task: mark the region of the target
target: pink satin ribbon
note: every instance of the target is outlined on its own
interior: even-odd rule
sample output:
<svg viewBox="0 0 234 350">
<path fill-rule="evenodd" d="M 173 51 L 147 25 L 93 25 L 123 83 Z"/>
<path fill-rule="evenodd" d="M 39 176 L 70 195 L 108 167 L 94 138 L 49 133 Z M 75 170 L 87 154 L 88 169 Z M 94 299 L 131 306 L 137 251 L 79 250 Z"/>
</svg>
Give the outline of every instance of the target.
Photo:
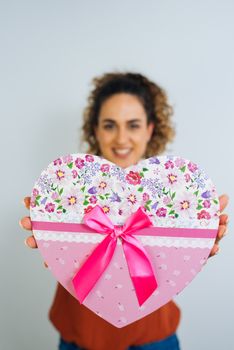
<svg viewBox="0 0 234 350">
<path fill-rule="evenodd" d="M 104 239 L 94 250 L 73 278 L 73 283 L 78 299 L 82 304 L 83 301 L 90 292 L 111 261 L 113 255 L 117 244 L 117 238 L 121 239 L 123 248 L 128 266 L 129 271 L 136 293 L 139 305 L 142 305 L 149 297 L 157 287 L 157 284 L 153 269 L 148 255 L 142 244 L 131 234 L 138 230 L 152 225 L 152 224 L 148 217 L 140 207 L 126 222 L 123 226 L 118 226 L 114 225 L 109 218 L 103 211 L 101 207 L 95 206 L 92 210 L 84 216 L 84 223 L 89 227 L 95 230 L 96 232 L 107 235 Z"/>
<path fill-rule="evenodd" d="M 215 238 L 218 230 L 212 229 L 171 228 L 152 227 L 152 223 L 146 213 L 140 208 L 129 218 L 123 226 L 114 225 L 109 218 L 103 211 L 101 207 L 95 206 L 91 211 L 84 216 L 84 224 L 70 223 L 42 222 L 32 221 L 32 226 L 33 230 L 59 231 L 68 232 L 97 233 L 107 235 L 104 239 L 94 250 L 76 274 L 72 280 L 78 300 L 82 303 L 110 263 L 116 247 L 118 238 L 121 239 L 129 271 L 135 290 L 139 305 L 142 305 L 150 296 L 157 287 L 157 283 L 149 257 L 140 241 L 135 238 L 132 234 L 139 235 L 156 235 L 178 237 L 188 237 Z"/>
</svg>

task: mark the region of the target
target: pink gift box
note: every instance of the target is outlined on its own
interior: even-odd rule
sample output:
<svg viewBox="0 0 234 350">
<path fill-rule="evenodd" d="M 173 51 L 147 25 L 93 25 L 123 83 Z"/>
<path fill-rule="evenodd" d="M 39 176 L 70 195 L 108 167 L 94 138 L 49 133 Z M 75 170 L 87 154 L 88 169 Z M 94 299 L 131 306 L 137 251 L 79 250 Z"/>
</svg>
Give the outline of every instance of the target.
<svg viewBox="0 0 234 350">
<path fill-rule="evenodd" d="M 110 162 L 97 156 L 81 154 L 73 154 L 56 159 L 44 170 L 35 185 L 32 193 L 30 213 L 33 224 L 33 231 L 40 251 L 56 279 L 76 298 L 98 315 L 117 327 L 123 327 L 147 315 L 163 305 L 184 289 L 201 269 L 208 257 L 216 236 L 219 222 L 219 204 L 216 191 L 212 182 L 197 165 L 185 159 L 177 157 L 152 157 L 126 169 L 122 169 Z M 126 231 L 123 236 L 123 229 L 132 216 L 132 226 L 137 225 L 136 218 L 140 207 L 141 215 L 151 222 L 147 227 L 136 229 L 132 232 Z M 103 226 L 105 216 L 114 229 L 109 231 L 100 232 L 87 225 L 87 218 L 98 221 Z M 111 244 L 116 242 L 110 257 L 103 269 L 102 264 L 105 259 L 105 251 L 98 255 L 97 251 L 103 244 L 104 239 L 110 239 Z M 136 240 L 143 258 L 143 265 L 135 254 L 134 240 Z M 132 252 L 126 240 L 133 240 Z M 96 208 L 100 210 L 100 218 Z M 124 243 L 128 251 L 126 255 Z"/>
</svg>

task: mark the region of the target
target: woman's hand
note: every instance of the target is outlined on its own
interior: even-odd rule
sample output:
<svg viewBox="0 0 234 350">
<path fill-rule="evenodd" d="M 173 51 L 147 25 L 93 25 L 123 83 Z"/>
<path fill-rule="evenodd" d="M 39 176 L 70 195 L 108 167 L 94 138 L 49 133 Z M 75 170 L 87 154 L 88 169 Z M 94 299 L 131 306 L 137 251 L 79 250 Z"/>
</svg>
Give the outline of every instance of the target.
<svg viewBox="0 0 234 350">
<path fill-rule="evenodd" d="M 32 231 L 32 227 L 31 220 L 29 216 L 26 216 L 22 218 L 19 223 L 21 227 L 28 231 Z M 33 235 L 30 235 L 25 239 L 25 243 L 28 247 L 33 248 L 37 248 L 37 244 L 35 239 Z M 30 207 L 30 197 L 25 197 L 23 201 L 26 208 L 29 209 Z M 43 266 L 48 267 L 47 263 L 45 261 Z"/>
<path fill-rule="evenodd" d="M 26 216 L 22 218 L 19 223 L 22 228 L 28 231 L 32 231 L 32 227 L 31 220 L 29 216 Z M 25 243 L 28 247 L 33 248 L 37 248 L 37 244 L 35 239 L 33 235 L 30 235 L 25 239 Z M 30 197 L 25 197 L 23 202 L 24 202 L 25 207 L 28 209 L 30 208 Z"/>
<path fill-rule="evenodd" d="M 215 255 L 219 252 L 219 243 L 222 238 L 223 238 L 227 231 L 228 220 L 228 216 L 227 214 L 223 214 L 223 212 L 227 205 L 229 199 L 227 195 L 222 195 L 219 197 L 220 207 L 220 211 L 221 213 L 219 222 L 219 226 L 217 236 L 213 247 L 210 253 L 209 257 L 211 257 Z"/>
</svg>

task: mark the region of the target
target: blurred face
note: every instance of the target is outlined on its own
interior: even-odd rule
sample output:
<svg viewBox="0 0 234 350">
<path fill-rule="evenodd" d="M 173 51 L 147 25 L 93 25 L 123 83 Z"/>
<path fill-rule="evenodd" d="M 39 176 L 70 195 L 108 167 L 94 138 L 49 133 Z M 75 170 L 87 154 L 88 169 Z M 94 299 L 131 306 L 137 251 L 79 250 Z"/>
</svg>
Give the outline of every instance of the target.
<svg viewBox="0 0 234 350">
<path fill-rule="evenodd" d="M 103 157 L 112 162 L 124 168 L 137 163 L 144 155 L 146 150 L 147 144 L 151 137 L 153 130 L 153 123 L 147 124 L 147 116 L 144 108 L 141 102 L 136 96 L 126 93 L 117 93 L 110 97 L 102 104 L 99 115 L 98 124 L 95 131 L 100 150 Z"/>
</svg>

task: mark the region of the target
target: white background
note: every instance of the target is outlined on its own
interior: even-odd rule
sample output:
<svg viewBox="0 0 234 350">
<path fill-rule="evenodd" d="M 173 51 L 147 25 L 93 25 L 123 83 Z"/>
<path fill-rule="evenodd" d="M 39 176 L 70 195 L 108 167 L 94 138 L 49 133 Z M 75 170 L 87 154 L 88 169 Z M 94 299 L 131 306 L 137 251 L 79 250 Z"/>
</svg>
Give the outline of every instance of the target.
<svg viewBox="0 0 234 350">
<path fill-rule="evenodd" d="M 60 155 L 79 151 L 79 128 L 82 122 L 82 113 L 90 88 L 90 81 L 95 76 L 115 69 L 141 72 L 164 87 L 175 110 L 174 120 L 178 137 L 167 152 L 187 158 L 201 165 L 212 178 L 220 194 L 226 192 L 233 199 L 233 148 L 234 52 L 233 42 L 234 30 L 234 2 L 226 0 L 178 0 L 174 0 L 64 1 L 57 0 L 25 1 L 9 0 L 0 2 L 0 40 L 1 44 L 0 65 L 1 69 L 0 82 L 1 202 L 0 266 L 1 270 L 0 327 L 0 348 L 6 350 L 56 349 L 58 336 L 46 318 L 54 294 L 55 282 L 49 271 L 45 269 L 38 251 L 26 248 L 23 243 L 26 233 L 18 227 L 19 218 L 28 213 L 20 202 L 25 195 L 29 195 L 35 181 L 47 164 Z M 220 254 L 210 260 L 202 272 L 177 299 L 183 314 L 178 332 L 183 350 L 212 349 L 231 349 L 234 326 L 233 228 L 233 204 L 231 200 L 227 211 L 230 217 L 229 234 L 221 243 Z"/>
</svg>

